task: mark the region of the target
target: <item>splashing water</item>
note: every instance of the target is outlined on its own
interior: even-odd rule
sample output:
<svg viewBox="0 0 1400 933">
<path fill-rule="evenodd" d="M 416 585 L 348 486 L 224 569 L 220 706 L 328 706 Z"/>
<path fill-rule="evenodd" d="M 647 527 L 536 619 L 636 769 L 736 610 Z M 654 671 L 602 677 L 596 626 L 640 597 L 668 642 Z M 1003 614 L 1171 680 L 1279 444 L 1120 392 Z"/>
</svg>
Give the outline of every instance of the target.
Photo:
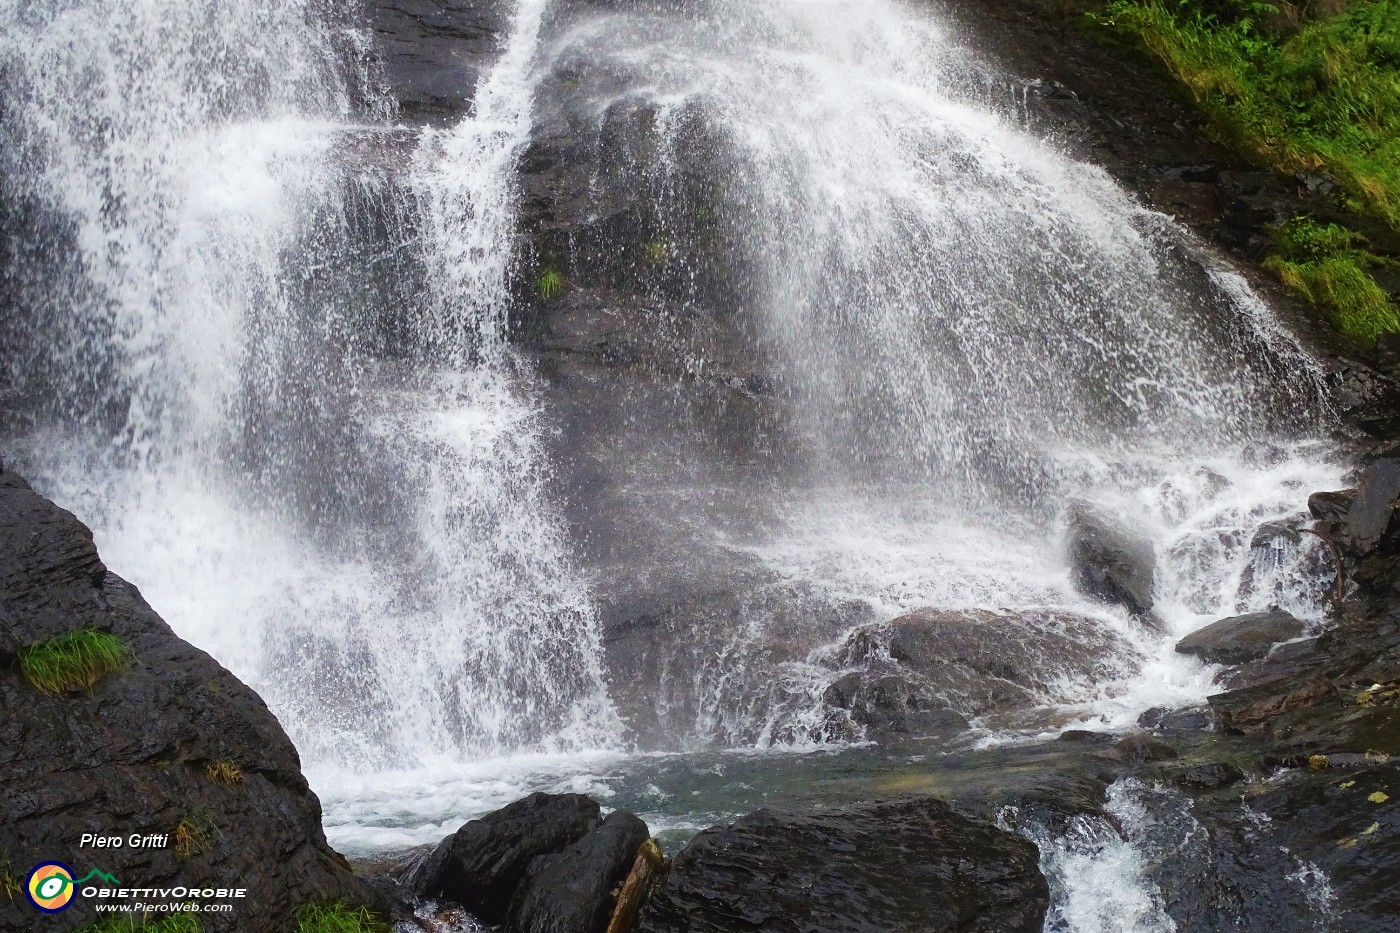
<svg viewBox="0 0 1400 933">
<path fill-rule="evenodd" d="M 266 697 L 309 762 L 353 762 L 358 769 L 401 764 L 443 753 L 609 745 L 617 722 L 603 690 L 593 612 L 546 499 L 537 407 L 502 338 L 514 152 L 528 134 L 529 90 L 521 84 L 535 45 L 541 3 L 522 5 L 506 55 L 463 128 L 425 139 L 410 177 L 345 157 L 355 146 L 391 145 L 390 104 L 377 89 L 354 8 L 302 3 L 102 3 L 3 6 L 7 177 L 34 260 L 21 286 L 32 326 L 8 361 L 20 392 L 36 397 L 13 445 L 41 488 L 90 521 L 109 565 L 134 580 L 180 633 L 213 653 Z M 405 221 L 416 208 L 423 235 Z M 477 239 L 457 250 L 464 230 Z"/>
</svg>

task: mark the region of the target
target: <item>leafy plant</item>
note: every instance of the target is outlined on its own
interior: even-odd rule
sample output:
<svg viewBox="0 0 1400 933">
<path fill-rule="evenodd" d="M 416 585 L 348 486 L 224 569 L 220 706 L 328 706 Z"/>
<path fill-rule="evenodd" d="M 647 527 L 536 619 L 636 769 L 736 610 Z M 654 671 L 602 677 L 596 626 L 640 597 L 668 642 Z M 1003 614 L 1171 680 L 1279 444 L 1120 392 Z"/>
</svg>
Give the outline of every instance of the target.
<svg viewBox="0 0 1400 933">
<path fill-rule="evenodd" d="M 537 285 L 540 296 L 547 301 L 561 295 L 564 285 L 564 279 L 558 271 L 551 267 L 543 270 L 538 279 Z"/>
<path fill-rule="evenodd" d="M 74 690 L 90 688 L 108 674 L 125 669 L 130 663 L 132 653 L 126 642 L 118 636 L 90 629 L 82 629 L 30 647 L 21 652 L 19 659 L 21 671 L 35 688 L 45 693 L 60 694 Z"/>
<path fill-rule="evenodd" d="M 306 905 L 298 911 L 296 933 L 389 933 L 390 927 L 386 921 L 365 907 L 354 908 L 338 903 Z"/>
</svg>

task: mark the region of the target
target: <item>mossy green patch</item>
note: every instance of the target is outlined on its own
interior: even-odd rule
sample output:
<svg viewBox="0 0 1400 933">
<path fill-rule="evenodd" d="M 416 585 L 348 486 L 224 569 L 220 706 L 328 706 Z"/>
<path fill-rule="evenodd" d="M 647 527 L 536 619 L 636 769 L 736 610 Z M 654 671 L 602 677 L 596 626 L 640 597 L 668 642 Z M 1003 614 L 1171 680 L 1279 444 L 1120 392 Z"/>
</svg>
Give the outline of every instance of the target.
<svg viewBox="0 0 1400 933">
<path fill-rule="evenodd" d="M 124 640 L 112 634 L 89 629 L 82 629 L 30 647 L 21 652 L 19 659 L 21 671 L 35 688 L 46 693 L 61 694 L 70 691 L 90 688 L 108 674 L 125 669 L 131 661 L 132 652 Z"/>
<path fill-rule="evenodd" d="M 1360 237 L 1335 224 L 1320 224 L 1309 218 L 1295 218 L 1273 233 L 1280 252 L 1264 261 L 1265 267 L 1276 274 L 1287 287 L 1313 303 L 1332 309 L 1334 326 L 1342 333 L 1363 343 L 1373 343 L 1382 334 L 1400 331 L 1400 315 L 1383 289 L 1376 282 L 1369 271 L 1385 262 L 1361 247 Z"/>
<path fill-rule="evenodd" d="M 390 927 L 387 921 L 365 907 L 351 907 L 337 903 L 305 905 L 298 913 L 296 933 L 389 933 Z"/>
<path fill-rule="evenodd" d="M 1097 23 L 1137 37 L 1186 87 L 1223 137 L 1286 172 L 1327 172 L 1343 187 L 1349 207 L 1378 215 L 1400 230 L 1400 0 L 1357 0 L 1339 13 L 1297 27 L 1272 4 L 1253 0 L 1113 0 L 1094 18 Z"/>
</svg>

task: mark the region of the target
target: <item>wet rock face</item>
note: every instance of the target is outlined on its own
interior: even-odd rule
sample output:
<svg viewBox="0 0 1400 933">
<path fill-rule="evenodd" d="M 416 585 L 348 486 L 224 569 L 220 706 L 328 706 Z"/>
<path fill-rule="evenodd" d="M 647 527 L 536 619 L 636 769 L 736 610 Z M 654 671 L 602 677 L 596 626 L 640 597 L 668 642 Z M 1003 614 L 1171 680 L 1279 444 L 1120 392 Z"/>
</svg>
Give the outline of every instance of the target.
<svg viewBox="0 0 1400 933">
<path fill-rule="evenodd" d="M 699 833 L 677 856 L 670 874 L 644 908 L 639 930 L 649 933 L 719 933 L 725 931 L 760 930 L 787 933 L 816 930 L 846 933 L 885 933 L 896 930 L 1028 933 L 1041 931 L 1048 902 L 1048 887 L 1038 868 L 1038 851 L 1029 841 L 954 812 L 947 804 L 930 797 L 912 797 L 813 813 L 760 810 L 728 826 Z"/>
<path fill-rule="evenodd" d="M 327 844 L 320 823 L 320 804 L 304 780 L 295 748 L 259 697 L 207 655 L 177 637 L 128 583 L 105 569 L 85 525 L 35 492 L 17 474 L 0 470 L 0 774 L 0 824 L 5 828 L 0 846 L 12 872 L 24 872 L 41 861 L 59 860 L 82 873 L 99 868 L 131 887 L 245 887 L 231 914 L 202 914 L 205 931 L 290 930 L 296 910 L 308 902 L 333 900 L 378 904 L 375 896 Z M 17 653 L 30 646 L 85 627 L 125 638 L 135 654 L 131 666 L 104 676 L 89 690 L 53 695 L 37 691 L 15 664 Z M 153 848 L 79 848 L 82 833 L 165 835 L 167 844 Z M 39 916 L 21 897 L 0 916 L 0 930 L 29 929 Z M 87 899 L 79 897 L 63 916 L 76 925 L 98 918 Z"/>
<path fill-rule="evenodd" d="M 386 83 L 399 101 L 399 117 L 411 123 L 453 124 L 469 112 L 478 81 L 494 62 L 508 27 L 509 7 L 505 3 L 477 0 L 377 0 L 367 5 L 383 65 Z"/>
<path fill-rule="evenodd" d="M 1081 501 L 1071 502 L 1069 514 L 1068 549 L 1075 586 L 1085 594 L 1123 607 L 1140 618 L 1148 618 L 1153 606 L 1155 556 L 1151 542 L 1098 512 L 1092 505 Z"/>
<path fill-rule="evenodd" d="M 598 828 L 562 851 L 534 859 L 512 901 L 505 927 L 508 933 L 602 933 L 607 924 L 614 902 L 612 891 L 624 879 L 640 848 L 650 837 L 647 825 L 631 813 L 616 812 L 608 816 Z"/>
<path fill-rule="evenodd" d="M 1140 659 L 1102 623 L 1089 618 L 1050 612 L 949 611 L 922 609 L 886 623 L 858 628 L 848 639 L 837 663 L 857 669 L 835 681 L 824 696 L 828 705 L 847 714 L 870 735 L 948 735 L 958 730 L 965 717 L 1032 706 L 1035 702 L 1060 700 L 1067 684 L 1103 679 Z"/>
<path fill-rule="evenodd" d="M 1302 636 L 1304 625 L 1290 613 L 1280 610 L 1267 612 L 1254 613 L 1222 619 L 1188 635 L 1177 643 L 1175 650 L 1179 653 L 1195 656 L 1208 663 L 1238 664 L 1264 657 L 1275 644 Z"/>
<path fill-rule="evenodd" d="M 493 813 L 467 823 L 423 859 L 407 868 L 401 883 L 420 896 L 446 899 L 460 904 L 486 923 L 495 924 L 505 920 L 513 897 L 536 858 L 561 851 L 592 833 L 602 823 L 598 802 L 578 794 L 551 795 L 538 792 Z"/>
<path fill-rule="evenodd" d="M 1351 503 L 1337 530 L 1336 536 L 1340 545 L 1355 556 L 1367 556 L 1376 549 L 1396 519 L 1396 505 L 1400 495 L 1400 460 L 1382 459 L 1366 467 L 1362 474 L 1355 499 Z"/>
</svg>

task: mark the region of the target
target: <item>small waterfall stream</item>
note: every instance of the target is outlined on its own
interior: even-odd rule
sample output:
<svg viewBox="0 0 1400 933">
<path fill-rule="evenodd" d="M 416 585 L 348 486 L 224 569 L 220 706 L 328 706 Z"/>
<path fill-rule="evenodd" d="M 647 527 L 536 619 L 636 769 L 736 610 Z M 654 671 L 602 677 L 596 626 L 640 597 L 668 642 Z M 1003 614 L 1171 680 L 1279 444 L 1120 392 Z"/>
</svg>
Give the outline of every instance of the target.
<svg viewBox="0 0 1400 933">
<path fill-rule="evenodd" d="M 1211 670 L 1173 653 L 1174 639 L 1221 616 L 1279 605 L 1320 624 L 1327 590 L 1316 541 L 1253 546 L 1255 528 L 1299 513 L 1308 492 L 1337 484 L 1319 371 L 1238 275 L 1167 218 L 1143 209 L 1106 176 L 1018 126 L 1001 76 L 926 16 L 897 3 L 770 0 L 605 4 L 519 0 L 468 116 L 449 128 L 403 128 L 377 72 L 373 39 L 354 4 L 127 0 L 0 1 L 0 143 L 15 315 L 0 331 L 3 450 L 42 490 L 93 526 L 102 554 L 176 629 L 258 689 L 292 735 L 325 802 L 332 842 L 359 853 L 431 841 L 462 818 L 540 786 L 618 795 L 664 828 L 689 830 L 742 808 L 754 752 L 850 754 L 828 731 L 827 687 L 859 665 L 845 649 L 850 630 L 924 607 L 993 613 L 1016 642 L 1019 612 L 1089 620 L 1102 662 L 1036 697 L 1056 714 L 1010 728 L 968 714 L 988 746 L 1086 721 L 1124 728 L 1147 706 L 1196 703 L 1211 690 Z M 593 262 L 576 238 L 548 256 L 522 248 L 521 162 L 547 106 L 585 129 L 577 151 L 601 152 L 630 126 L 632 161 L 605 160 L 585 191 L 565 192 L 602 218 L 620 190 L 650 197 L 614 234 L 638 239 L 637 294 L 579 285 L 621 319 L 637 303 L 673 315 L 644 336 L 682 360 L 657 395 L 678 397 L 721 365 L 673 336 L 698 321 L 731 331 L 764 366 L 750 391 L 792 441 L 761 476 L 720 462 L 719 444 L 676 447 L 616 394 L 615 409 L 572 423 L 551 404 L 551 375 L 511 337 L 516 318 L 558 307 L 529 293 L 541 264 Z M 1134 846 L 1108 824 L 1088 823 L 1038 841 L 1063 895 L 1051 930 L 1090 930 L 1106 915 L 1137 918 L 1123 930 L 1170 929 Z M 1063 508 L 1077 496 L 1133 521 L 1156 545 L 1160 632 L 1075 592 L 1063 554 Z M 562 501 L 594 489 L 554 460 L 558 439 L 615 429 L 653 459 L 620 445 L 597 473 L 629 479 L 616 527 L 644 561 L 592 564 Z M 661 581 L 742 566 L 712 586 L 738 608 L 652 632 L 645 676 L 618 675 L 605 616 L 616 579 L 680 611 Z M 1095 874 L 1107 864 L 1131 892 L 1095 891 Z M 706 524 L 720 495 L 732 522 Z"/>
</svg>

